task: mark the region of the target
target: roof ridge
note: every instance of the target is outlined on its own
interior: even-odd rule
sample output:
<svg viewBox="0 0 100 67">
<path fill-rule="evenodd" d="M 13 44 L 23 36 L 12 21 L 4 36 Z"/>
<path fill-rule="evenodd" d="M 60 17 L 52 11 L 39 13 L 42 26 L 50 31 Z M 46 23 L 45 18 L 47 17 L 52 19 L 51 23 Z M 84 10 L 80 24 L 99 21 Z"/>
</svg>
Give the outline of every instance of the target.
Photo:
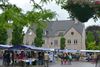
<svg viewBox="0 0 100 67">
<path fill-rule="evenodd" d="M 48 22 L 53 22 L 57 21 L 58 22 L 67 21 L 71 21 L 76 22 L 73 20 L 52 20 Z"/>
</svg>

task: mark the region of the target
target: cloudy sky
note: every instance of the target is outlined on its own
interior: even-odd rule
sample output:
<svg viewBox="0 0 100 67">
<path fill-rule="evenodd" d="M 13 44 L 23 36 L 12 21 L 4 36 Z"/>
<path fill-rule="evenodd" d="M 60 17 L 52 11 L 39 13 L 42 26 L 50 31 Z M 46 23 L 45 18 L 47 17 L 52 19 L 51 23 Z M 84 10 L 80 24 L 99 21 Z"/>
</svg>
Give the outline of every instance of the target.
<svg viewBox="0 0 100 67">
<path fill-rule="evenodd" d="M 66 20 L 70 18 L 68 18 L 69 16 L 68 12 L 62 9 L 61 8 L 61 7 L 57 5 L 53 2 L 51 3 L 50 3 L 44 6 L 44 8 L 49 9 L 50 9 L 58 14 L 57 15 L 58 20 Z M 30 0 L 9 0 L 10 3 L 15 4 L 19 7 L 21 7 L 25 12 L 31 10 L 32 8 L 32 4 L 30 4 Z M 85 27 L 92 25 L 100 25 L 100 20 L 96 22 L 93 21 L 93 19 L 90 19 L 89 21 L 85 23 Z M 38 0 L 34 0 L 38 2 L 40 1 Z"/>
</svg>

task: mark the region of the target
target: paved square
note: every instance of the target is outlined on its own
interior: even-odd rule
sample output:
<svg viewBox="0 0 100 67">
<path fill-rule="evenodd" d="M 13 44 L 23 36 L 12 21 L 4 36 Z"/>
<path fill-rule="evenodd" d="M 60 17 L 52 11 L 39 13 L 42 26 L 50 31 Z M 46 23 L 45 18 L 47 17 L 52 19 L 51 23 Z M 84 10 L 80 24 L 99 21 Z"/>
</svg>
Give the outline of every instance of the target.
<svg viewBox="0 0 100 67">
<path fill-rule="evenodd" d="M 49 66 L 50 67 L 95 67 L 95 63 L 85 62 L 72 62 L 72 64 L 71 65 L 67 65 L 69 64 L 62 65 L 59 63 L 54 64 Z"/>
</svg>

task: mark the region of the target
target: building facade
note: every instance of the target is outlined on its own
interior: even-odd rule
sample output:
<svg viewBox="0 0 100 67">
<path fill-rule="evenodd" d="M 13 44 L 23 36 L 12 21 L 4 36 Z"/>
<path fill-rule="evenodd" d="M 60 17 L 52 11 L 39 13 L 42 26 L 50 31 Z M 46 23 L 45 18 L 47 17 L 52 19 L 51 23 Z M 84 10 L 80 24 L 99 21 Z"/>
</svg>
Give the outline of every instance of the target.
<svg viewBox="0 0 100 67">
<path fill-rule="evenodd" d="M 43 36 L 44 34 L 43 38 L 45 42 L 43 45 L 43 47 L 48 48 L 54 48 L 59 49 L 60 47 L 60 40 L 62 36 L 66 39 L 66 44 L 65 42 L 66 46 L 65 48 L 68 49 L 77 49 L 78 50 L 85 49 L 85 29 L 84 24 L 81 23 L 77 21 L 67 20 L 59 20 L 61 21 L 56 20 L 58 21 L 49 21 L 51 22 L 47 23 L 47 27 L 48 28 L 44 29 L 44 33 Z M 24 37 L 24 42 L 23 40 L 24 44 L 31 44 L 29 45 L 33 44 L 35 36 L 36 36 L 34 30 L 35 29 L 31 30 L 28 30 L 25 36 Z M 28 33 L 32 32 L 31 33 L 31 34 Z"/>
</svg>

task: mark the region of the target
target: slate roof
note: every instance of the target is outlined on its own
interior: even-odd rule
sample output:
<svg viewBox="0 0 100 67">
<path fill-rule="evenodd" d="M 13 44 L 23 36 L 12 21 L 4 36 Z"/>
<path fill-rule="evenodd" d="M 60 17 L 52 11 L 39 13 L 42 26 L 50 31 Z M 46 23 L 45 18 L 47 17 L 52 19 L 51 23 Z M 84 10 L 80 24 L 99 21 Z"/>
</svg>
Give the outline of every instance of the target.
<svg viewBox="0 0 100 67">
<path fill-rule="evenodd" d="M 47 36 L 51 37 L 58 36 L 56 35 L 55 34 L 60 31 L 65 31 L 65 33 L 70 29 L 73 27 L 74 29 L 75 27 L 75 30 L 81 34 L 82 34 L 84 28 L 84 24 L 80 23 L 81 22 L 75 23 L 75 21 L 69 20 L 62 20 L 60 21 L 51 21 L 48 23 L 48 27 L 47 27 L 46 31 L 48 31 Z"/>
<path fill-rule="evenodd" d="M 47 31 L 47 35 L 45 36 L 52 37 L 58 36 L 55 34 L 58 33 L 60 31 L 64 31 L 65 33 L 63 34 L 66 34 L 72 27 L 78 32 L 81 34 L 82 34 L 84 28 L 84 24 L 80 23 L 82 22 L 75 23 L 75 21 L 69 20 L 59 20 L 55 21 L 51 21 L 47 23 L 47 28 L 43 30 L 45 31 L 43 32 Z M 34 26 L 30 29 L 34 30 L 32 31 L 35 32 L 36 28 L 34 28 Z M 28 32 L 28 31 L 27 30 L 27 32 Z"/>
</svg>

